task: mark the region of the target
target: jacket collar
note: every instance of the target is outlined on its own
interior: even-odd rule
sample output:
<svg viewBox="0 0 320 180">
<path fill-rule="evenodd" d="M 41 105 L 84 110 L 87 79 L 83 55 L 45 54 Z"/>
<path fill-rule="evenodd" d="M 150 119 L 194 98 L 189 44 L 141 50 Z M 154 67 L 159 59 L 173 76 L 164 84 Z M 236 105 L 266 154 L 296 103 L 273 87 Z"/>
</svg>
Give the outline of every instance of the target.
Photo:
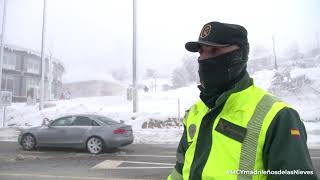
<svg viewBox="0 0 320 180">
<path fill-rule="evenodd" d="M 253 80 L 246 71 L 245 73 L 241 79 L 236 83 L 232 86 L 232 88 L 221 93 L 216 94 L 209 97 L 204 96 L 202 92 L 201 91 L 200 98 L 208 108 L 212 109 L 218 107 L 223 104 L 228 99 L 231 94 L 239 92 L 253 85 Z M 199 86 L 200 90 L 202 89 Z"/>
</svg>

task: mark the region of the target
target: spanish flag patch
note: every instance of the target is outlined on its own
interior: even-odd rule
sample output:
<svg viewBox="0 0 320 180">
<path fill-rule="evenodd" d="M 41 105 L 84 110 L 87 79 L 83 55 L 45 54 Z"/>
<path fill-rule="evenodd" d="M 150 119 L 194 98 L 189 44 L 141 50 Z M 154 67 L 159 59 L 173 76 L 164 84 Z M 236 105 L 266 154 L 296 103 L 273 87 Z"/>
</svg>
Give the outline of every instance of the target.
<svg viewBox="0 0 320 180">
<path fill-rule="evenodd" d="M 292 128 L 291 131 L 291 135 L 293 136 L 297 136 L 295 137 L 300 136 L 300 133 L 298 129 L 296 128 Z"/>
</svg>

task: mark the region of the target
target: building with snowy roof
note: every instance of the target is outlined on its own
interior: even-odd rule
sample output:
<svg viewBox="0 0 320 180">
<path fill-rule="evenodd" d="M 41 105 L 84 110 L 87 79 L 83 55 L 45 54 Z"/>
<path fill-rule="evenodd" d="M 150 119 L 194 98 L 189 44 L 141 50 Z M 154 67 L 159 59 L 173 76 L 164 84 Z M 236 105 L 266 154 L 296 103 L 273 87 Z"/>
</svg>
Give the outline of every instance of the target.
<svg viewBox="0 0 320 180">
<path fill-rule="evenodd" d="M 40 53 L 32 50 L 19 47 L 11 45 L 5 45 L 4 48 L 3 67 L 2 72 L 1 91 L 8 91 L 12 92 L 13 98 L 13 102 L 25 102 L 27 99 L 27 97 L 38 100 L 40 96 L 40 92 L 41 68 L 41 57 Z M 51 100 L 59 97 L 62 91 L 62 76 L 65 71 L 64 65 L 60 61 L 59 59 L 55 58 L 50 55 L 45 57 L 45 85 L 44 94 L 45 100 Z"/>
</svg>

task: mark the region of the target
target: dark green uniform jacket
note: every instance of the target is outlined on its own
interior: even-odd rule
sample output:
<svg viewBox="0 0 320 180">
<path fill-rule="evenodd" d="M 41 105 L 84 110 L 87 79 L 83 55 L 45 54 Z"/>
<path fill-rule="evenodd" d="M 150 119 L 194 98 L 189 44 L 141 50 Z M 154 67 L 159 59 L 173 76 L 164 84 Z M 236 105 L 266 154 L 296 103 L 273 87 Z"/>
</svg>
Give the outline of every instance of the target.
<svg viewBox="0 0 320 180">
<path fill-rule="evenodd" d="M 283 170 L 300 170 L 313 171 L 314 175 L 272 175 L 268 176 L 268 180 L 316 180 L 317 176 L 312 164 L 306 142 L 307 140 L 307 136 L 305 127 L 298 114 L 294 109 L 288 108 L 284 108 L 276 115 L 267 132 L 263 153 L 264 166 L 266 170 L 272 170 L 276 171 Z M 224 103 L 218 107 L 213 107 L 213 109 L 208 115 L 204 116 L 200 128 L 193 162 L 191 167 L 189 179 L 196 180 L 200 180 L 202 172 L 211 149 L 212 136 L 208 136 L 208 134 L 212 134 L 213 121 L 222 110 Z M 176 163 L 175 168 L 178 173 L 182 174 L 184 155 L 188 147 L 188 143 L 187 139 L 186 130 L 184 130 L 183 135 L 180 141 L 177 151 L 177 157 L 178 161 Z M 243 90 L 252 85 L 254 83 L 247 73 L 239 82 L 241 85 L 239 89 L 232 89 L 231 92 L 238 92 Z M 300 133 L 300 136 L 294 138 L 290 132 L 294 128 L 298 129 Z M 226 102 L 228 97 L 224 97 Z M 209 106 L 205 101 L 209 101 L 201 99 Z"/>
</svg>

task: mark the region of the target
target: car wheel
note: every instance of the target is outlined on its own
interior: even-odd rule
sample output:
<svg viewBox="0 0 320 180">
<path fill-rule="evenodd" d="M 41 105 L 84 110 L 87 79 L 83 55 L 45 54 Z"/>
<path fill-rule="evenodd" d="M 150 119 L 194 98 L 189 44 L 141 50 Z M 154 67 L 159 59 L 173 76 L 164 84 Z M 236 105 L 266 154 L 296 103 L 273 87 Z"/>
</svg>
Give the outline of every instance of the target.
<svg viewBox="0 0 320 180">
<path fill-rule="evenodd" d="M 104 143 L 100 138 L 96 137 L 92 137 L 88 139 L 87 144 L 87 149 L 90 153 L 94 154 L 98 154 L 103 152 Z"/>
<path fill-rule="evenodd" d="M 33 150 L 35 149 L 36 145 L 36 140 L 33 135 L 29 134 L 27 134 L 23 136 L 21 141 L 22 147 L 23 149 L 28 151 Z"/>
</svg>

